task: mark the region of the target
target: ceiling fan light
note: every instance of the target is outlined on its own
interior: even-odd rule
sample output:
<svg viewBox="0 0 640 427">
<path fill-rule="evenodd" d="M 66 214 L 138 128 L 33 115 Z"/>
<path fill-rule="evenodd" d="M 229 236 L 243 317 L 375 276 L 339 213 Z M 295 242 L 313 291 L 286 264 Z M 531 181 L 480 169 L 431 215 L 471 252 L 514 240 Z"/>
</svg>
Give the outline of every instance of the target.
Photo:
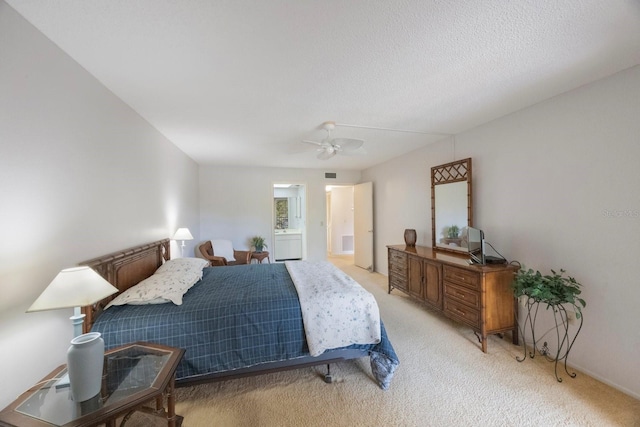
<svg viewBox="0 0 640 427">
<path fill-rule="evenodd" d="M 323 123 L 323 128 L 328 132 L 330 132 L 335 129 L 335 122 L 331 121 L 328 121 Z"/>
<path fill-rule="evenodd" d="M 303 140 L 304 143 L 316 145 L 316 149 L 318 153 L 316 157 L 321 160 L 326 160 L 338 154 L 350 154 L 346 152 L 358 150 L 364 142 L 363 140 L 348 138 L 331 138 L 331 131 L 336 128 L 335 122 L 325 122 L 322 126 L 327 133 L 326 138 L 321 141 Z"/>
</svg>

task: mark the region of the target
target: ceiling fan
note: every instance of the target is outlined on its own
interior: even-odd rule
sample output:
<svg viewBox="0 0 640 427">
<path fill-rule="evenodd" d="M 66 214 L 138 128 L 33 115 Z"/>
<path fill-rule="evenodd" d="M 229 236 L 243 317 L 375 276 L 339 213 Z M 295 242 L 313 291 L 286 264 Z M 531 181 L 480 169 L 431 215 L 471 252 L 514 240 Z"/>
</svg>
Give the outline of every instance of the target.
<svg viewBox="0 0 640 427">
<path fill-rule="evenodd" d="M 321 141 L 303 140 L 302 142 L 309 144 L 316 145 L 318 153 L 317 158 L 323 160 L 329 159 L 337 154 L 350 154 L 348 153 L 359 149 L 363 145 L 364 141 L 359 139 L 345 138 L 331 138 L 331 133 L 335 128 L 335 122 L 326 122 L 323 124 L 323 128 L 327 133 L 326 138 Z"/>
</svg>

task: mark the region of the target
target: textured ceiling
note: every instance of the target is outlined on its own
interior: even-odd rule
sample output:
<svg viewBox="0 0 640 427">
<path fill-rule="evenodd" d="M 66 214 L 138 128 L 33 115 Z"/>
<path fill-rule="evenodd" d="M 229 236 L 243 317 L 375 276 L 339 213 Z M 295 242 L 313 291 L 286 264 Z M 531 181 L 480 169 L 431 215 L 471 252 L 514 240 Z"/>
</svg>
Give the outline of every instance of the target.
<svg viewBox="0 0 640 427">
<path fill-rule="evenodd" d="M 363 169 L 510 113 L 640 63 L 640 2 L 636 0 L 367 0 L 184 0 L 5 0 L 12 7 L 199 164 L 344 169 Z M 366 154 L 317 160 L 312 147 L 299 142 L 303 139 L 321 139 L 325 134 L 320 125 L 327 120 L 338 124 L 332 136 L 364 139 Z M 339 124 L 417 131 L 413 133 L 343 126 Z"/>
</svg>

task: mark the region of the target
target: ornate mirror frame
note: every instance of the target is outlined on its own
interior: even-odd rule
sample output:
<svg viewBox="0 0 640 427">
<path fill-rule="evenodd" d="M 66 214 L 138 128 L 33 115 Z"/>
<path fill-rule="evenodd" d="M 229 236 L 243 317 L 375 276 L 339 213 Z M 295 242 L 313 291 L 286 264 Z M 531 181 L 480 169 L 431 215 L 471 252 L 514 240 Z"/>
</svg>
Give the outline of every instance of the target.
<svg viewBox="0 0 640 427">
<path fill-rule="evenodd" d="M 449 225 L 441 224 L 437 224 L 436 218 L 436 214 L 451 207 L 442 205 L 445 201 L 444 194 L 449 190 L 452 194 L 455 187 L 459 194 L 455 203 L 459 212 L 454 213 L 460 218 L 464 218 L 464 193 L 464 188 L 464 184 L 466 181 L 466 227 L 473 227 L 472 212 L 473 212 L 472 199 L 472 158 L 467 158 L 462 160 L 436 166 L 431 168 L 431 196 L 432 230 L 432 249 L 458 253 L 467 251 L 467 247 L 462 244 L 464 239 L 462 235 L 458 238 L 443 238 L 444 243 L 437 240 L 436 230 L 440 229 L 442 231 Z M 437 207 L 436 193 L 438 193 L 441 204 L 440 208 Z M 463 231 L 462 227 L 459 227 L 461 232 Z M 460 225 L 463 225 L 463 219 Z"/>
</svg>

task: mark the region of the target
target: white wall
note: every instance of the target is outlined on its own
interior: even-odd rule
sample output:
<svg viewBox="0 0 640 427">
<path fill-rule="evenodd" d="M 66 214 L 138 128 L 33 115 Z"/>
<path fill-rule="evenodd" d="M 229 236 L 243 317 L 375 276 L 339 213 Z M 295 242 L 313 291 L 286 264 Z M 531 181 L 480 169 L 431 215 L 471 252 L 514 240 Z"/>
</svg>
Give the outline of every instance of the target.
<svg viewBox="0 0 640 427">
<path fill-rule="evenodd" d="M 417 228 L 420 244 L 431 245 L 429 172 L 432 166 L 467 157 L 473 158 L 474 225 L 484 230 L 488 241 L 510 260 L 517 260 L 532 268 L 543 271 L 564 268 L 583 285 L 583 295 L 587 303 L 584 326 L 571 352 L 569 364 L 640 399 L 640 372 L 638 365 L 640 310 L 640 289 L 637 273 L 637 238 L 640 234 L 640 173 L 637 168 L 640 157 L 640 65 L 456 136 L 455 141 L 446 140 L 363 172 L 363 179 L 375 182 L 376 264 L 381 272 L 387 273 L 386 244 L 402 244 L 403 228 Z"/>
<path fill-rule="evenodd" d="M 377 271 L 386 274 L 388 266 L 386 245 L 404 243 L 404 229 L 415 229 L 417 234 L 417 245 L 431 246 L 430 173 L 431 166 L 451 161 L 451 150 L 443 145 L 434 144 L 426 149 L 410 153 L 370 169 L 363 171 L 362 182 L 373 181 L 374 201 L 374 263 Z"/>
<path fill-rule="evenodd" d="M 3 237 L 0 241 L 0 384 L 0 408 L 5 407 L 20 394 L 66 360 L 66 351 L 72 338 L 71 309 L 31 313 L 24 313 L 61 269 L 109 252 L 168 237 L 180 226 L 189 227 L 194 235 L 198 235 L 198 178 L 197 165 L 4 3 L 0 1 L 0 154 L 0 221 Z M 174 243 L 172 250 L 180 252 Z"/>
<path fill-rule="evenodd" d="M 331 184 L 354 184 L 360 181 L 360 172 L 306 169 L 236 167 L 200 166 L 200 240 L 226 238 L 233 241 L 234 247 L 238 249 L 248 249 L 248 239 L 256 235 L 265 236 L 269 248 L 273 248 L 273 184 L 279 182 L 306 184 L 306 249 L 307 259 L 314 260 L 326 259 L 326 211 L 325 186 Z M 324 179 L 325 172 L 337 172 L 337 179 Z"/>
</svg>

